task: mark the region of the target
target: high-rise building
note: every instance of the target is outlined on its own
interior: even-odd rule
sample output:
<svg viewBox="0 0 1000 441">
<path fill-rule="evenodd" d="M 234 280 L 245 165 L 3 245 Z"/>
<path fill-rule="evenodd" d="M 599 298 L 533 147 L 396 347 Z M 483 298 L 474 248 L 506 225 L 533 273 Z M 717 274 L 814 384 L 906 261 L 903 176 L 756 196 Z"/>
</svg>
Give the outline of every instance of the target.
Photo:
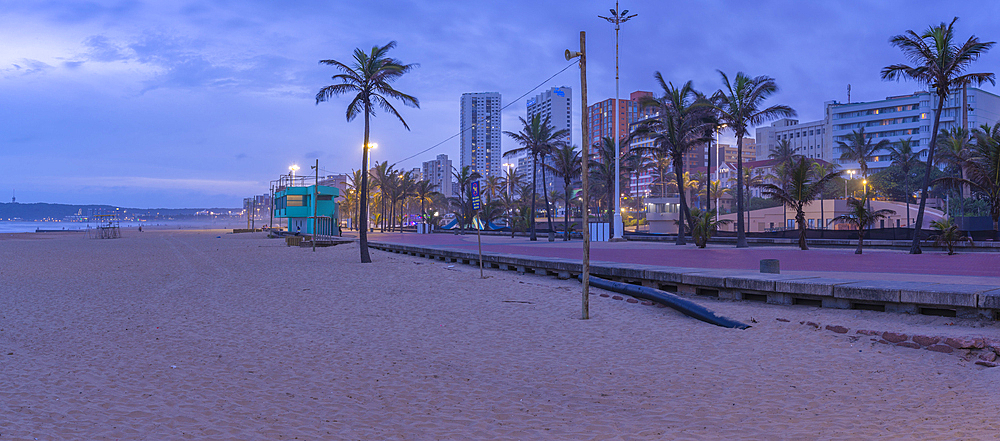
<svg viewBox="0 0 1000 441">
<path fill-rule="evenodd" d="M 875 143 L 884 139 L 897 144 L 900 140 L 912 138 L 914 151 L 925 152 L 929 147 L 937 98 L 933 92 L 923 91 L 907 95 L 887 97 L 883 100 L 845 104 L 834 102 L 826 102 L 826 112 L 830 121 L 830 137 L 834 160 L 846 169 L 855 169 L 859 166 L 854 161 L 839 161 L 840 153 L 837 141 L 848 142 L 852 133 L 864 127 L 866 135 Z M 939 131 L 963 127 L 971 130 L 983 124 L 993 124 L 1000 120 L 1000 96 L 975 88 L 970 87 L 953 91 L 946 99 L 942 111 Z M 868 162 L 868 166 L 876 171 L 892 164 L 887 150 L 876 152 Z"/>
<path fill-rule="evenodd" d="M 572 138 L 572 92 L 570 87 L 564 86 L 560 87 L 554 87 L 530 99 L 526 103 L 527 118 L 529 122 L 534 115 L 540 115 L 543 123 L 547 117 L 554 131 L 566 130 L 567 136 L 563 139 L 568 143 Z M 518 171 L 523 176 L 530 180 L 535 165 L 533 158 L 529 155 L 517 159 Z M 559 188 L 551 174 L 546 171 L 546 188 L 542 184 L 542 172 L 540 168 L 536 171 L 538 175 L 535 191 L 539 193 Z"/>
<path fill-rule="evenodd" d="M 446 154 L 440 154 L 433 160 L 422 163 L 422 170 L 423 179 L 428 180 L 435 186 L 435 191 L 449 197 L 455 196 L 456 192 L 453 190 L 452 169 L 453 169 L 452 162 Z"/>
<path fill-rule="evenodd" d="M 464 93 L 461 98 L 461 146 L 460 161 L 461 167 L 470 166 L 470 172 L 479 172 L 483 177 L 492 176 L 501 176 L 501 95 L 496 92 L 484 92 L 480 93 Z"/>
<path fill-rule="evenodd" d="M 615 131 L 615 118 L 618 117 L 618 134 L 617 139 L 621 140 L 627 137 L 637 122 L 654 114 L 641 108 L 639 104 L 640 99 L 644 97 L 652 97 L 653 93 L 645 91 L 636 91 L 631 93 L 628 100 L 619 99 L 616 113 L 615 98 L 610 98 L 596 103 L 588 107 L 588 138 L 590 138 L 590 146 L 601 143 L 604 137 L 615 139 L 613 135 Z M 647 194 L 651 176 L 647 170 L 637 176 L 634 174 L 630 175 L 630 185 L 628 193 L 634 193 L 638 187 L 639 194 Z M 631 140 L 628 146 L 622 146 L 622 155 L 635 148 L 648 146 L 651 141 L 645 137 Z M 627 190 L 623 188 L 623 193 Z"/>
</svg>

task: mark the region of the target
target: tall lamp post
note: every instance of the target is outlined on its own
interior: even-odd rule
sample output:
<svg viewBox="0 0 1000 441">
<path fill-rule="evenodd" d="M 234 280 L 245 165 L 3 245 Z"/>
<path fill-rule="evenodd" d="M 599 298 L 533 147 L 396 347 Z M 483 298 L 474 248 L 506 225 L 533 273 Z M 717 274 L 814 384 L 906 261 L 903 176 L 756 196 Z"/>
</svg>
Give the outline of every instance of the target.
<svg viewBox="0 0 1000 441">
<path fill-rule="evenodd" d="M 636 16 L 637 14 L 628 15 L 628 10 L 620 10 L 617 0 L 615 8 L 610 10 L 611 17 L 598 16 L 615 25 L 615 39 L 616 43 L 615 58 L 615 91 L 614 114 L 613 134 L 616 146 L 615 169 L 615 208 L 613 217 L 614 227 L 614 237 L 611 239 L 623 239 L 623 226 L 621 210 L 620 173 L 621 139 L 619 135 L 620 127 L 619 84 L 619 32 L 621 23 L 625 22 Z"/>
</svg>

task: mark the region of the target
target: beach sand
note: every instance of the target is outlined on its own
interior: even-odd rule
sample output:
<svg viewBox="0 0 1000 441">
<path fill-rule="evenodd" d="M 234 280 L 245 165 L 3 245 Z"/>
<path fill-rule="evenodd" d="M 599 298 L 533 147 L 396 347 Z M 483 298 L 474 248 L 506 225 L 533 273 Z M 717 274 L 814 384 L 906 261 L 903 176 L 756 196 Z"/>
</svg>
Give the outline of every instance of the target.
<svg viewBox="0 0 1000 441">
<path fill-rule="evenodd" d="M 165 230 L 126 234 L 121 240 L 95 240 L 76 235 L 4 238 L 0 248 L 0 440 L 225 439 L 622 439 L 1000 439 L 1000 368 L 982 368 L 958 356 L 875 343 L 866 336 L 842 335 L 798 323 L 806 321 L 865 329 L 1000 339 L 996 323 L 868 312 L 765 305 L 695 299 L 720 314 L 756 324 L 746 331 L 715 327 L 664 309 L 592 295 L 590 320 L 580 320 L 580 283 L 489 269 L 481 280 L 478 268 L 371 250 L 374 264 L 359 264 L 356 243 L 310 251 L 254 234 Z"/>
</svg>

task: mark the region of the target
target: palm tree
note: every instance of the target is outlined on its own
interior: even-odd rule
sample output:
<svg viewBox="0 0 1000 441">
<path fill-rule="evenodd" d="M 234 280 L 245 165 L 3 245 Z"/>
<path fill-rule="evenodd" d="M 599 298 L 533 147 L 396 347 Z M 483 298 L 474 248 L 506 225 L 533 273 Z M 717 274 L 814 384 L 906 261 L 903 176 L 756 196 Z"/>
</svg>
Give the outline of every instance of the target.
<svg viewBox="0 0 1000 441">
<path fill-rule="evenodd" d="M 730 193 L 730 188 L 722 187 L 720 181 L 716 180 L 715 181 L 711 181 L 708 187 L 708 200 L 719 200 L 724 196 Z M 721 207 L 716 207 L 716 212 L 721 211 Z"/>
<path fill-rule="evenodd" d="M 955 44 L 956 37 L 953 29 L 957 16 L 949 24 L 941 23 L 937 26 L 931 26 L 920 35 L 910 29 L 905 33 L 891 38 L 890 43 L 901 50 L 914 65 L 896 64 L 885 67 L 881 72 L 882 80 L 893 80 L 912 79 L 934 89 L 937 99 L 927 159 L 927 164 L 916 221 L 917 228 L 913 238 L 910 254 L 921 254 L 919 232 L 923 221 L 935 151 L 941 115 L 944 103 L 949 93 L 954 89 L 972 84 L 980 85 L 987 81 L 995 85 L 995 77 L 993 73 L 965 73 L 972 63 L 991 48 L 996 42 L 982 42 L 973 34 L 961 47 Z"/>
<path fill-rule="evenodd" d="M 569 220 L 570 214 L 571 200 L 573 196 L 573 182 L 581 176 L 582 172 L 581 152 L 574 145 L 566 144 L 553 151 L 552 158 L 553 164 L 547 167 L 556 175 L 563 178 L 563 189 L 565 202 L 564 225 L 564 241 L 570 241 L 570 236 Z"/>
<path fill-rule="evenodd" d="M 768 183 L 761 184 L 757 187 L 763 188 L 762 194 L 777 200 L 795 211 L 795 218 L 798 224 L 800 249 L 808 250 L 806 238 L 806 223 L 804 207 L 814 201 L 826 183 L 840 175 L 841 171 L 834 171 L 822 176 L 816 176 L 811 159 L 800 157 L 792 161 L 788 172 L 789 180 L 786 187 Z"/>
<path fill-rule="evenodd" d="M 904 190 L 906 194 L 907 228 L 910 226 L 910 202 L 911 190 L 909 186 L 911 173 L 922 163 L 919 158 L 920 153 L 913 150 L 911 137 L 906 139 L 902 139 L 896 144 L 889 145 L 887 149 L 893 162 L 900 170 L 906 178 L 904 182 Z"/>
<path fill-rule="evenodd" d="M 990 206 L 990 213 L 993 223 L 995 239 L 1000 231 L 1000 192 L 1000 122 L 992 126 L 984 125 L 974 130 L 976 142 L 972 147 L 966 166 L 967 178 L 955 178 L 947 177 L 938 179 L 938 181 L 958 182 L 969 185 L 975 189 L 986 199 Z"/>
<path fill-rule="evenodd" d="M 828 191 L 833 183 L 834 182 L 828 182 L 820 187 L 819 194 L 821 220 L 818 226 L 820 229 L 821 238 L 824 237 L 826 217 L 825 216 L 825 195 Z M 828 174 L 839 170 L 839 166 L 832 163 L 823 163 L 817 160 L 813 164 L 814 174 L 817 176 L 824 176 Z"/>
<path fill-rule="evenodd" d="M 622 159 L 622 168 L 626 170 L 628 183 L 627 187 L 627 191 L 634 198 L 639 198 L 639 174 L 649 169 L 650 162 L 649 159 L 643 155 L 642 151 L 638 149 L 633 149 L 624 155 Z M 635 178 L 635 190 L 633 193 L 631 183 L 633 174 Z"/>
<path fill-rule="evenodd" d="M 858 246 L 854 254 L 862 254 L 864 231 L 878 221 L 884 219 L 896 212 L 888 209 L 882 209 L 875 211 L 869 209 L 865 201 L 853 198 L 849 198 L 847 202 L 849 208 L 849 212 L 831 219 L 830 223 L 847 223 L 854 227 L 858 232 Z"/>
<path fill-rule="evenodd" d="M 376 162 L 369 173 L 373 182 L 373 186 L 378 189 L 378 202 L 380 231 L 384 232 L 386 219 L 385 213 L 392 189 L 395 184 L 394 179 L 396 173 L 395 168 L 386 162 Z"/>
<path fill-rule="evenodd" d="M 793 145 L 787 140 L 782 139 L 772 152 L 768 156 L 769 159 L 774 159 L 778 160 L 778 163 L 783 164 L 791 163 L 795 158 L 802 156 L 800 152 L 803 148 L 791 146 Z"/>
<path fill-rule="evenodd" d="M 504 157 L 516 155 L 525 152 L 531 155 L 534 166 L 532 172 L 532 187 L 537 189 L 537 172 L 540 164 L 539 159 L 547 155 L 552 148 L 560 144 L 562 139 L 569 136 L 569 131 L 565 129 L 555 130 L 551 125 L 549 115 L 543 121 L 540 114 L 536 114 L 531 117 L 530 123 L 523 118 L 519 117 L 522 124 L 522 130 L 516 133 L 507 131 L 503 133 L 515 140 L 521 147 L 510 150 L 503 154 Z M 533 190 L 531 208 L 531 230 L 530 241 L 537 241 L 536 228 L 534 219 L 535 209 L 535 193 Z M 546 210 L 549 215 L 549 223 L 550 229 L 552 224 L 549 210 L 547 193 L 545 196 Z M 544 167 L 542 168 L 544 187 L 545 183 Z"/>
<path fill-rule="evenodd" d="M 650 164 L 653 171 L 657 178 L 654 183 L 659 190 L 658 194 L 657 192 L 652 193 L 660 197 L 666 197 L 666 190 L 665 186 L 667 183 L 664 173 L 669 170 L 671 163 L 671 157 L 665 152 L 659 150 L 655 150 L 652 155 L 652 159 Z"/>
<path fill-rule="evenodd" d="M 433 197 L 439 193 L 435 191 L 437 184 L 432 184 L 430 180 L 421 180 L 416 183 L 414 190 L 414 196 L 420 201 L 420 212 L 426 225 L 427 224 L 425 204 L 433 202 Z"/>
<path fill-rule="evenodd" d="M 972 239 L 962 234 L 959 230 L 958 225 L 954 224 L 950 218 L 940 220 L 931 222 L 931 226 L 936 230 L 937 234 L 928 238 L 935 240 L 935 246 L 945 245 L 948 250 L 948 255 L 954 255 L 954 246 L 956 242 L 963 241 L 967 241 L 971 245 L 975 244 Z"/>
<path fill-rule="evenodd" d="M 778 90 L 774 79 L 766 76 L 749 77 L 744 72 L 738 72 L 732 83 L 723 71 L 719 71 L 723 81 L 724 88 L 716 92 L 712 98 L 719 120 L 733 130 L 737 141 L 737 188 L 743 187 L 743 166 L 742 145 L 743 139 L 748 133 L 749 129 L 778 118 L 795 116 L 796 112 L 786 105 L 775 105 L 761 109 L 764 101 Z M 742 213 L 744 206 L 743 193 L 737 193 L 737 248 L 748 247 Z"/>
<path fill-rule="evenodd" d="M 690 217 L 690 211 L 686 198 L 683 179 L 683 165 L 684 155 L 696 146 L 709 142 L 717 122 L 711 106 L 704 96 L 693 89 L 692 81 L 688 81 L 679 88 L 665 81 L 659 71 L 653 75 L 664 92 L 660 97 L 643 97 L 638 104 L 645 109 L 652 109 L 657 115 L 639 123 L 629 137 L 646 137 L 652 140 L 651 146 L 641 149 L 646 150 L 658 151 L 671 157 L 678 188 L 680 207 L 679 214 L 677 246 L 685 244 L 684 222 L 687 218 L 689 228 L 693 230 L 693 221 Z"/>
<path fill-rule="evenodd" d="M 739 187 L 740 179 L 736 179 L 730 178 L 730 184 L 737 184 L 737 195 L 743 194 L 747 200 L 747 221 L 749 225 L 750 210 L 751 208 L 749 203 L 752 197 L 751 189 L 757 187 L 765 182 L 765 176 L 754 167 L 746 167 L 742 169 L 742 188 Z M 740 210 L 738 206 L 736 210 Z M 742 212 L 737 215 L 740 216 Z"/>
<path fill-rule="evenodd" d="M 415 68 L 417 64 L 405 64 L 387 55 L 388 51 L 397 46 L 394 40 L 381 47 L 373 46 L 369 54 L 359 48 L 355 49 L 352 61 L 350 65 L 331 59 L 319 61 L 323 64 L 332 66 L 344 72 L 331 78 L 338 83 L 322 88 L 315 96 L 316 104 L 344 94 L 356 94 L 346 110 L 346 118 L 349 123 L 361 113 L 364 117 L 364 136 L 362 166 L 363 170 L 367 168 L 370 143 L 370 120 L 376 106 L 393 115 L 409 130 L 408 126 L 389 99 L 399 100 L 405 105 L 419 108 L 419 101 L 414 97 L 394 89 L 390 84 Z M 367 242 L 367 232 L 368 212 L 366 204 L 361 204 L 359 216 L 361 227 L 359 238 L 361 258 L 362 263 L 371 263 Z M 368 201 L 368 189 L 367 174 L 362 174 L 360 200 Z"/>
<path fill-rule="evenodd" d="M 511 197 L 515 196 L 516 191 L 520 186 L 523 177 L 514 166 L 506 169 L 501 179 L 501 187 L 511 193 Z"/>
<path fill-rule="evenodd" d="M 459 187 L 459 196 L 456 198 L 450 198 L 450 202 L 457 210 L 455 213 L 458 220 L 459 229 L 461 234 L 465 234 L 465 225 L 469 224 L 471 225 L 474 212 L 472 208 L 472 199 L 469 191 L 471 183 L 481 178 L 480 172 L 471 171 L 471 166 L 464 166 L 459 170 L 452 170 L 452 176 Z"/>
<path fill-rule="evenodd" d="M 616 142 L 612 137 L 602 137 L 600 142 L 594 145 L 593 151 L 596 157 L 595 160 L 589 162 L 591 177 L 590 181 L 596 188 L 590 193 L 596 196 L 601 195 L 606 195 L 607 206 L 602 207 L 608 215 L 609 229 L 609 233 L 610 237 L 614 237 L 614 226 L 611 220 L 612 216 L 614 194 L 614 181 L 616 177 L 614 165 L 617 153 Z"/>
<path fill-rule="evenodd" d="M 940 159 L 950 166 L 953 172 L 957 172 L 959 178 L 966 179 L 968 162 L 972 153 L 972 140 L 974 135 L 971 135 L 969 131 L 961 127 L 954 127 L 946 131 L 943 129 L 937 142 L 938 147 L 942 149 L 940 153 Z M 964 215 L 964 201 L 969 195 L 969 185 L 962 183 L 959 195 L 959 203 L 961 215 Z"/>
<path fill-rule="evenodd" d="M 349 174 L 347 183 L 349 194 L 348 199 L 349 203 L 356 211 L 351 212 L 352 227 L 358 228 L 358 218 L 360 210 L 361 201 L 360 196 L 360 189 L 361 183 L 365 174 L 363 170 L 353 170 L 350 176 Z M 351 202 L 352 196 L 353 198 L 353 202 Z"/>
<path fill-rule="evenodd" d="M 890 144 L 888 140 L 885 139 L 873 144 L 871 135 L 865 135 L 864 126 L 857 131 L 853 131 L 848 138 L 848 142 L 837 141 L 837 147 L 841 153 L 840 160 L 845 161 L 854 161 L 858 163 L 864 180 L 867 181 L 868 177 L 868 162 L 878 151 L 888 148 Z M 867 183 L 864 194 L 867 203 L 868 198 Z"/>
<path fill-rule="evenodd" d="M 692 237 L 697 247 L 701 248 L 705 248 L 713 233 L 718 227 L 733 222 L 730 220 L 717 220 L 715 209 L 704 211 L 697 208 L 692 208 L 691 213 L 694 223 L 694 227 L 692 231 Z"/>
</svg>

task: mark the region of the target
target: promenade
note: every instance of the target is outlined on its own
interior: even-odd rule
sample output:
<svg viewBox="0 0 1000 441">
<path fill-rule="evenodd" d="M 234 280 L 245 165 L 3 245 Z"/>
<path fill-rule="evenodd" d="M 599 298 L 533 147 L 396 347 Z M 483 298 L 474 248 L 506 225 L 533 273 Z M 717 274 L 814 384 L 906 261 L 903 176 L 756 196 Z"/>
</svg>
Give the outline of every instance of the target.
<svg viewBox="0 0 1000 441">
<path fill-rule="evenodd" d="M 854 255 L 854 248 L 815 248 L 804 251 L 794 246 L 753 246 L 739 250 L 731 245 L 710 245 L 700 250 L 691 243 L 685 246 L 677 246 L 670 242 L 591 242 L 591 261 L 687 268 L 758 271 L 760 259 L 779 259 L 781 274 L 835 278 L 849 277 L 853 279 L 982 285 L 1000 285 L 1000 253 L 960 253 L 950 256 L 943 252 L 927 251 L 919 255 L 911 255 L 904 251 L 879 249 L 865 250 L 863 255 Z M 577 260 L 582 259 L 582 240 L 563 241 L 560 236 L 555 242 L 548 242 L 544 235 L 534 242 L 525 237 L 483 235 L 482 240 L 482 252 Z M 474 231 L 463 235 L 444 233 L 429 234 L 401 233 L 369 233 L 369 241 L 452 249 L 467 252 L 477 252 L 477 237 Z M 357 232 L 345 232 L 345 237 L 357 237 Z"/>
</svg>

